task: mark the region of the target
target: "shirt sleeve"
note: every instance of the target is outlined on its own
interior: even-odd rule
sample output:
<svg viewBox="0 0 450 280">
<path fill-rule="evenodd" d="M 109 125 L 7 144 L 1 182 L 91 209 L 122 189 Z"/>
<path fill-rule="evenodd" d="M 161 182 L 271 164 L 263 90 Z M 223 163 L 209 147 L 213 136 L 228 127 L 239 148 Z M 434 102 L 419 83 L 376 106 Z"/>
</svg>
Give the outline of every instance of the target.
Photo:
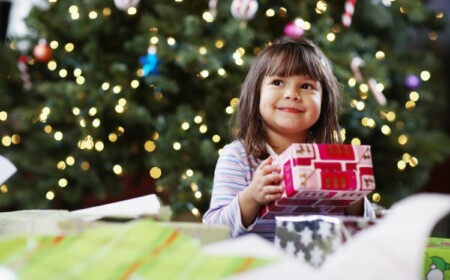
<svg viewBox="0 0 450 280">
<path fill-rule="evenodd" d="M 218 224 L 227 225 L 230 229 L 231 237 L 237 237 L 252 230 L 255 223 L 246 228 L 242 225 L 241 214 L 238 198 L 240 192 L 249 185 L 252 171 L 244 152 L 241 146 L 234 143 L 225 146 L 222 151 L 217 162 L 214 175 L 214 180 L 212 193 L 210 207 L 203 217 L 203 223 L 210 225 Z"/>
</svg>

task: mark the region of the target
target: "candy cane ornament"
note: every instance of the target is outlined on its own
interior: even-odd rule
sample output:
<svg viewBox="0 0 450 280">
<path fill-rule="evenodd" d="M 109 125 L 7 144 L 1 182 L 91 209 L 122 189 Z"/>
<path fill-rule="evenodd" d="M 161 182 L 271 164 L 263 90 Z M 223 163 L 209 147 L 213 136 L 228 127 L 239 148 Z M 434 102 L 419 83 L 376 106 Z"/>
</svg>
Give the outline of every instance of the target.
<svg viewBox="0 0 450 280">
<path fill-rule="evenodd" d="M 209 5 L 210 13 L 211 13 L 213 17 L 215 17 L 217 12 L 217 4 L 218 0 L 211 0 L 209 1 Z"/>
<path fill-rule="evenodd" d="M 23 86 L 26 90 L 30 90 L 32 86 L 31 79 L 31 78 L 28 72 L 27 60 L 28 60 L 26 56 L 25 55 L 21 55 L 18 60 L 17 65 L 18 68 L 21 74 L 21 78 L 23 82 Z"/>
<path fill-rule="evenodd" d="M 373 78 L 369 78 L 368 81 L 368 86 L 375 98 L 378 103 L 379 104 L 383 106 L 386 105 L 387 101 L 382 91 L 378 90 L 377 87 L 377 81 Z M 364 60 L 359 57 L 354 57 L 351 62 L 350 64 L 350 68 L 351 68 L 356 80 L 360 83 L 363 82 L 364 79 L 361 72 L 360 67 L 364 66 L 365 64 Z"/>
<path fill-rule="evenodd" d="M 378 103 L 383 106 L 386 105 L 386 99 L 384 95 L 381 91 L 377 89 L 377 81 L 373 78 L 369 78 L 368 83 L 369 87 Z"/>
<path fill-rule="evenodd" d="M 356 2 L 356 0 L 346 0 L 344 10 L 344 12 L 342 16 L 342 23 L 344 27 L 350 27 L 355 8 Z"/>
<path fill-rule="evenodd" d="M 354 57 L 351 62 L 351 64 L 350 66 L 355 77 L 358 82 L 362 82 L 363 80 L 362 73 L 361 75 L 360 67 L 365 65 L 365 62 L 359 57 Z"/>
</svg>

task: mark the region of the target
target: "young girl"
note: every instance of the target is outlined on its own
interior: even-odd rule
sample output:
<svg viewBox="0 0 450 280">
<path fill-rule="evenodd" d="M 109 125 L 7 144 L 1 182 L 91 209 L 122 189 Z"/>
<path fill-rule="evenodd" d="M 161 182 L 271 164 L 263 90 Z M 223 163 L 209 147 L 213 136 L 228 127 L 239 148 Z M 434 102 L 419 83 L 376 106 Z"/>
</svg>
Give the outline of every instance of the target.
<svg viewBox="0 0 450 280">
<path fill-rule="evenodd" d="M 232 238 L 248 233 L 257 233 L 269 240 L 273 240 L 275 233 L 275 220 L 258 219 L 260 207 L 280 198 L 283 192 L 281 183 L 282 177 L 279 166 L 272 164 L 273 160 L 292 143 L 341 143 L 338 120 L 338 108 L 341 98 L 340 87 L 332 72 L 330 64 L 321 51 L 315 44 L 304 38 L 294 39 L 282 38 L 265 47 L 255 59 L 242 86 L 235 127 L 236 140 L 224 147 L 217 162 L 210 208 L 204 215 L 203 224 L 222 224 L 230 226 Z M 362 215 L 374 217 L 373 209 L 365 198 L 346 209 L 346 215 Z"/>
</svg>

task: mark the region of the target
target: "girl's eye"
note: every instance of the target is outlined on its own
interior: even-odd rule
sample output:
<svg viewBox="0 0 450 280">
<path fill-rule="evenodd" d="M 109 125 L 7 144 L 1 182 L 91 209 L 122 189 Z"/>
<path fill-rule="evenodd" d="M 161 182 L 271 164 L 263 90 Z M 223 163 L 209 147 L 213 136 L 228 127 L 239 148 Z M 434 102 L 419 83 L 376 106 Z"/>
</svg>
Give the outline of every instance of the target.
<svg viewBox="0 0 450 280">
<path fill-rule="evenodd" d="M 314 88 L 312 84 L 308 83 L 304 83 L 306 84 L 302 84 L 301 87 L 303 89 L 313 89 Z"/>
<path fill-rule="evenodd" d="M 283 83 L 283 81 L 281 80 L 273 80 L 272 84 L 278 86 L 282 85 Z"/>
</svg>

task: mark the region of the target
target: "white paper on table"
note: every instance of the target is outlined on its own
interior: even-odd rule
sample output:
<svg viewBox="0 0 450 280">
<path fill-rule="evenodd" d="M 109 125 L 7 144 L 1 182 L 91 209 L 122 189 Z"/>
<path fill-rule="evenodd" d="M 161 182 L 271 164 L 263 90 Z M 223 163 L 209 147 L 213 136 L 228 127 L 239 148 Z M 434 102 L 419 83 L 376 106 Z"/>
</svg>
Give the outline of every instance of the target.
<svg viewBox="0 0 450 280">
<path fill-rule="evenodd" d="M 309 264 L 301 262 L 287 254 L 282 250 L 277 248 L 270 242 L 255 234 L 249 234 L 241 237 L 211 244 L 203 247 L 202 249 L 206 254 L 224 256 L 232 256 L 249 257 L 269 259 L 274 259 L 274 263 L 257 269 L 234 276 L 228 279 L 242 280 L 247 279 L 284 279 L 282 280 L 295 279 L 318 280 L 316 273 L 316 269 Z"/>
<path fill-rule="evenodd" d="M 373 280 L 422 279 L 422 274 L 424 270 L 425 248 L 427 240 L 437 222 L 450 212 L 450 195 L 440 194 L 428 194 L 424 193 L 408 197 L 395 204 L 384 218 L 377 224 L 360 233 L 355 240 L 337 252 L 323 268 L 324 275 L 333 275 L 333 279 L 349 279 L 350 275 L 354 279 L 360 279 Z"/>
<path fill-rule="evenodd" d="M 155 215 L 159 214 L 161 206 L 161 202 L 158 197 L 154 194 L 144 196 L 121 201 L 88 208 L 72 211 L 70 213 L 71 216 L 77 217 L 87 221 L 92 221 L 100 219 L 106 217 L 129 218 L 138 218 L 144 216 Z"/>
<path fill-rule="evenodd" d="M 450 195 L 442 194 L 428 194 L 424 193 L 410 196 L 393 205 L 386 216 L 374 225 L 357 234 L 351 241 L 346 243 L 332 255 L 328 257 L 322 266 L 317 269 L 293 258 L 288 260 L 284 256 L 276 263 L 243 273 L 230 278 L 235 280 L 252 279 L 272 279 L 344 280 L 354 279 L 375 280 L 397 280 L 401 279 L 418 280 L 423 278 L 425 250 L 426 242 L 437 222 L 450 212 Z M 265 240 L 253 237 L 251 241 L 244 239 L 250 237 L 241 237 L 234 240 L 230 240 L 225 243 L 216 243 L 206 249 L 209 253 L 245 256 L 259 256 L 266 257 L 272 253 L 278 257 L 277 249 L 268 247 Z M 258 254 L 256 247 L 263 251 Z"/>
<path fill-rule="evenodd" d="M 7 179 L 13 175 L 17 170 L 17 169 L 11 161 L 4 157 L 0 155 L 0 184 L 1 184 L 5 183 Z"/>
<path fill-rule="evenodd" d="M 248 257 L 271 258 L 281 258 L 285 256 L 285 253 L 281 250 L 274 247 L 272 243 L 255 234 L 250 234 L 234 239 L 230 239 L 220 242 L 209 245 L 202 248 L 205 253 L 215 255 L 222 255 L 239 256 Z"/>
</svg>

